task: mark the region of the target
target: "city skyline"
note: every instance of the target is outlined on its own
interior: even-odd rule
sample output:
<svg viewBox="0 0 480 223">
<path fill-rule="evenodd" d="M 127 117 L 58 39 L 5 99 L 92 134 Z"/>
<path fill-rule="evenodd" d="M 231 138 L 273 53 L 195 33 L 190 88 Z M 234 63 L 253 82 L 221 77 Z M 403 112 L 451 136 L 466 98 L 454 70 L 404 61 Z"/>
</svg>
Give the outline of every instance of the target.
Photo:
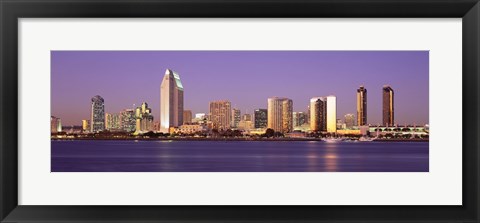
<svg viewBox="0 0 480 223">
<path fill-rule="evenodd" d="M 209 113 L 208 104 L 219 99 L 230 100 L 232 108 L 240 108 L 242 115 L 248 110 L 251 115 L 255 109 L 267 109 L 267 99 L 273 95 L 263 96 L 280 88 L 285 92 L 281 96 L 292 99 L 294 112 L 306 112 L 310 98 L 320 95 L 336 95 L 337 117 L 356 112 L 356 89 L 362 85 L 369 91 L 368 98 L 368 124 L 382 124 L 382 86 L 386 84 L 391 85 L 395 91 L 395 122 L 399 124 L 428 124 L 428 51 L 378 51 L 374 52 L 358 51 L 193 51 L 164 51 L 160 52 L 144 51 L 108 51 L 104 52 L 84 51 L 53 51 L 52 56 L 52 115 L 60 117 L 65 125 L 81 125 L 88 115 L 82 115 L 84 102 L 75 100 L 84 97 L 91 98 L 93 92 L 87 91 L 91 82 L 85 82 L 79 90 L 76 86 L 64 92 L 60 90 L 72 85 L 73 80 L 68 81 L 65 77 L 71 77 L 80 70 L 89 70 L 98 75 L 102 70 L 108 78 L 97 77 L 93 85 L 99 84 L 105 87 L 97 89 L 105 100 L 105 113 L 116 113 L 132 107 L 128 107 L 129 98 L 137 98 L 134 102 L 138 104 L 146 101 L 152 105 L 154 120 L 159 121 L 159 105 L 154 102 L 160 100 L 159 89 L 164 70 L 171 68 L 181 76 L 183 84 L 187 86 L 185 93 L 184 109 L 197 113 Z M 153 54 L 161 54 L 164 58 L 168 54 L 178 61 L 178 54 L 186 55 L 185 63 L 206 61 L 198 55 L 203 54 L 211 58 L 223 57 L 222 62 L 233 63 L 241 56 L 253 56 L 261 61 L 249 63 L 253 69 L 243 75 L 247 81 L 238 81 L 236 76 L 230 77 L 231 81 L 224 81 L 227 74 L 238 72 L 233 65 L 232 72 L 225 72 L 226 67 L 212 67 L 207 75 L 200 69 L 193 73 L 184 73 L 185 69 L 166 65 L 153 72 L 141 72 L 142 65 L 136 75 L 123 79 L 118 68 L 125 64 L 119 63 L 114 69 L 110 66 L 113 61 L 124 61 L 133 72 L 132 60 L 139 64 L 138 58 L 155 58 Z M 408 67 L 410 71 L 404 75 L 385 75 L 375 78 L 365 75 L 362 83 L 352 83 L 356 77 L 369 70 L 360 65 L 360 61 L 365 62 L 365 55 L 372 62 L 384 68 L 395 63 L 390 70 Z M 349 64 L 356 63 L 357 71 L 342 75 L 342 81 L 328 81 L 332 75 L 320 75 L 336 67 L 336 72 L 341 73 L 343 67 L 332 62 L 342 62 Z M 307 74 L 303 81 L 278 83 L 287 77 L 285 73 L 300 79 Z M 414 84 L 420 82 L 422 87 L 409 87 L 402 89 L 411 78 L 415 78 Z M 328 67 L 312 69 L 317 66 L 321 58 L 328 59 Z M 296 72 L 289 72 L 287 60 L 291 65 L 304 64 L 298 67 Z M 124 83 L 131 84 L 130 88 L 139 90 L 120 91 Z M 111 73 L 111 69 L 119 71 L 118 85 Z M 278 68 L 264 68 L 261 64 L 269 61 Z M 196 83 L 192 82 L 200 75 L 205 79 Z M 324 93 L 332 86 L 337 86 L 335 91 Z M 142 85 L 136 87 L 137 80 L 143 80 Z M 113 98 L 107 97 L 112 92 L 118 93 Z M 317 83 L 314 89 L 307 88 L 313 83 Z M 89 75 L 85 77 L 77 77 L 72 79 L 88 79 Z M 259 72 L 271 70 L 259 77 Z M 389 57 L 389 64 L 385 64 L 385 57 Z M 193 64 L 190 69 L 203 66 Z M 220 80 L 217 73 L 225 73 Z M 225 85 L 232 90 L 221 90 Z M 257 89 L 251 87 L 258 85 L 264 87 Z M 345 85 L 354 86 L 350 88 L 340 87 Z M 338 58 L 339 54 L 343 54 L 344 59 Z M 241 59 L 238 64 L 247 63 Z M 92 62 L 92 57 L 100 60 Z M 156 77 L 147 78 L 154 73 Z M 286 69 L 280 72 L 278 67 Z M 150 87 L 152 81 L 156 87 Z M 152 96 L 150 92 L 158 92 Z M 300 61 L 297 56 L 303 56 Z M 232 100 L 238 97 L 242 100 Z M 84 55 L 91 54 L 91 58 Z M 72 66 L 73 59 L 77 59 Z M 236 91 L 239 87 L 243 89 Z M 211 96 L 206 98 L 205 94 Z"/>
</svg>

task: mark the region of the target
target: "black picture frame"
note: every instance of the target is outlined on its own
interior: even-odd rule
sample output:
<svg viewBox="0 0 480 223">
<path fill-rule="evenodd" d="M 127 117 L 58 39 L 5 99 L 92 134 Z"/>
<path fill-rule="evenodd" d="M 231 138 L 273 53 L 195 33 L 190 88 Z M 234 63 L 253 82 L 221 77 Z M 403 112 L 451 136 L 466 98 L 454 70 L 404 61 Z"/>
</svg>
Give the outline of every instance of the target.
<svg viewBox="0 0 480 223">
<path fill-rule="evenodd" d="M 478 138 L 479 118 L 479 58 L 480 6 L 477 0 L 275 0 L 145 0 L 141 1 L 129 0 L 110 1 L 106 0 L 95 1 L 89 0 L 0 0 L 0 34 L 1 38 L 0 63 L 1 70 L 0 81 L 1 85 L 0 98 L 1 105 L 0 124 L 0 222 L 191 222 L 335 222 L 479 222 L 479 217 L 479 142 Z M 462 79 L 463 129 L 463 183 L 463 205 L 459 206 L 347 206 L 276 206 L 30 206 L 18 205 L 18 74 L 18 18 L 74 18 L 76 17 L 94 18 L 169 17 L 210 17 L 214 18 L 243 17 L 273 18 L 282 17 L 389 18 L 462 18 L 463 70 Z"/>
</svg>

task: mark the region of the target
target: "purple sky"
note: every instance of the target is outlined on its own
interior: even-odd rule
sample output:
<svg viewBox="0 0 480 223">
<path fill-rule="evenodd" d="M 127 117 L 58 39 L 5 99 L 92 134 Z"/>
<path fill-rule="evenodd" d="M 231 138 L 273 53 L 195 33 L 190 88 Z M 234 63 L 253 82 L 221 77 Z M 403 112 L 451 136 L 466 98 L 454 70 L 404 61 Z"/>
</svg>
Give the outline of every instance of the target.
<svg viewBox="0 0 480 223">
<path fill-rule="evenodd" d="M 241 109 L 242 113 L 252 113 L 254 109 L 267 107 L 267 98 L 274 96 L 288 97 L 293 100 L 294 111 L 306 111 L 309 99 L 318 96 L 337 95 L 337 118 L 341 118 L 348 113 L 356 113 L 356 89 L 363 84 L 368 90 L 368 124 L 380 124 L 382 117 L 381 108 L 382 103 L 381 90 L 384 84 L 390 84 L 395 92 L 395 122 L 401 124 L 428 124 L 429 104 L 429 51 L 423 51 L 51 51 L 52 116 L 61 117 L 63 125 L 81 125 L 81 119 L 90 119 L 90 98 L 98 94 L 105 99 L 106 112 L 115 113 L 146 101 L 152 109 L 156 122 L 159 116 L 160 85 L 166 69 L 170 68 L 179 73 L 184 89 L 184 107 L 195 113 L 208 113 L 208 101 L 224 99 L 231 101 L 233 106 Z"/>
</svg>

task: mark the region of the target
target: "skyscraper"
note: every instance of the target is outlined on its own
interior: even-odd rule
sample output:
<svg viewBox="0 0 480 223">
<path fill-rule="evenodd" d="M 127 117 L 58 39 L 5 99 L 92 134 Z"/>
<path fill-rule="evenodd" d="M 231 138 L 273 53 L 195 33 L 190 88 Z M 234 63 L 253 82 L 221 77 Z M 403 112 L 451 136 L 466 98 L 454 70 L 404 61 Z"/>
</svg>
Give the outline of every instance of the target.
<svg viewBox="0 0 480 223">
<path fill-rule="evenodd" d="M 267 126 L 275 131 L 285 133 L 291 132 L 293 129 L 293 100 L 286 98 L 275 97 L 271 97 L 273 98 L 268 98 L 268 124 Z"/>
<path fill-rule="evenodd" d="M 192 111 L 190 110 L 184 110 L 183 115 L 183 124 L 187 124 L 192 123 Z"/>
<path fill-rule="evenodd" d="M 183 124 L 183 110 L 184 106 L 183 101 L 184 89 L 179 76 L 177 73 L 167 68 L 160 89 L 160 116 L 161 132 L 167 133 L 171 127 L 179 126 Z"/>
<path fill-rule="evenodd" d="M 54 116 L 51 116 L 51 133 L 55 133 L 62 132 L 62 128 L 61 119 Z"/>
<path fill-rule="evenodd" d="M 336 110 L 337 112 L 336 96 L 331 95 L 326 97 L 327 101 L 327 111 L 326 115 L 327 121 L 327 132 L 331 132 L 335 133 L 337 129 L 337 119 Z"/>
<path fill-rule="evenodd" d="M 320 97 L 315 97 L 310 100 L 310 127 L 311 131 L 319 131 L 336 132 L 337 128 L 336 103 L 336 96 L 330 95 L 332 96 Z"/>
<path fill-rule="evenodd" d="M 124 131 L 128 132 L 132 132 L 136 130 L 136 122 L 135 111 L 132 109 L 125 109 L 120 113 L 121 117 L 121 129 Z"/>
<path fill-rule="evenodd" d="M 267 126 L 268 114 L 267 109 L 256 109 L 254 112 L 254 128 L 266 128 Z"/>
<path fill-rule="evenodd" d="M 310 104 L 309 108 L 310 112 L 310 130 L 313 131 L 325 131 L 327 126 L 326 122 L 327 122 L 326 116 L 327 108 L 326 110 L 327 102 L 326 97 L 315 97 L 310 99 Z"/>
<path fill-rule="evenodd" d="M 210 121 L 212 121 L 213 127 L 214 129 L 223 130 L 229 129 L 231 124 L 231 104 L 230 102 L 225 100 L 220 100 L 222 101 L 216 101 L 210 102 L 210 112 L 209 117 L 210 115 Z"/>
<path fill-rule="evenodd" d="M 384 85 L 382 90 L 383 96 L 383 125 L 386 126 L 393 126 L 394 124 L 394 92 L 392 88 L 388 85 Z"/>
<path fill-rule="evenodd" d="M 105 128 L 108 130 L 120 130 L 121 128 L 121 118 L 119 114 L 116 114 L 106 113 L 105 124 Z"/>
<path fill-rule="evenodd" d="M 231 117 L 232 122 L 231 126 L 234 128 L 238 128 L 238 125 L 241 119 L 241 113 L 240 109 L 234 108 L 232 110 L 232 119 Z"/>
<path fill-rule="evenodd" d="M 348 129 L 352 129 L 353 127 L 354 125 L 355 127 L 355 119 L 354 114 L 347 114 L 344 116 L 345 120 L 346 128 Z"/>
<path fill-rule="evenodd" d="M 141 106 L 136 108 L 135 113 L 135 120 L 136 118 L 135 127 L 135 132 L 137 133 L 141 133 L 151 131 L 155 130 L 154 129 L 154 117 L 153 117 L 151 108 L 149 108 L 147 103 L 143 102 Z"/>
<path fill-rule="evenodd" d="M 90 121 L 91 119 L 90 129 L 91 127 L 90 132 L 94 133 L 97 132 L 103 131 L 105 128 L 105 115 L 104 100 L 101 96 L 97 95 L 91 99 L 91 116 Z"/>
<path fill-rule="evenodd" d="M 252 121 L 251 114 L 245 114 L 242 116 L 242 120 L 248 121 Z"/>
<path fill-rule="evenodd" d="M 359 90 L 358 88 L 357 91 L 357 120 L 358 126 L 362 126 L 367 125 L 367 89 L 363 87 L 365 86 L 360 86 Z"/>
</svg>

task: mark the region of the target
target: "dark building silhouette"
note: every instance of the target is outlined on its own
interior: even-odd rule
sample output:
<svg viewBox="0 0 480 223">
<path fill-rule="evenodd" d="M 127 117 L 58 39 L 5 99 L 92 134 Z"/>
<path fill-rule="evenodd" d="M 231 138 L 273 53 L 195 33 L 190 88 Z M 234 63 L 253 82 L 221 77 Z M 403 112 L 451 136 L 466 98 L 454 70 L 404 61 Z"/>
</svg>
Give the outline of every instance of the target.
<svg viewBox="0 0 480 223">
<path fill-rule="evenodd" d="M 358 88 L 357 91 L 357 122 L 358 126 L 362 126 L 367 125 L 367 89 L 363 87 L 365 86 L 360 86 L 359 90 Z"/>
<path fill-rule="evenodd" d="M 383 125 L 386 126 L 393 126 L 394 124 L 394 92 L 392 88 L 388 85 L 384 85 L 383 88 L 382 92 L 383 96 Z"/>
</svg>

